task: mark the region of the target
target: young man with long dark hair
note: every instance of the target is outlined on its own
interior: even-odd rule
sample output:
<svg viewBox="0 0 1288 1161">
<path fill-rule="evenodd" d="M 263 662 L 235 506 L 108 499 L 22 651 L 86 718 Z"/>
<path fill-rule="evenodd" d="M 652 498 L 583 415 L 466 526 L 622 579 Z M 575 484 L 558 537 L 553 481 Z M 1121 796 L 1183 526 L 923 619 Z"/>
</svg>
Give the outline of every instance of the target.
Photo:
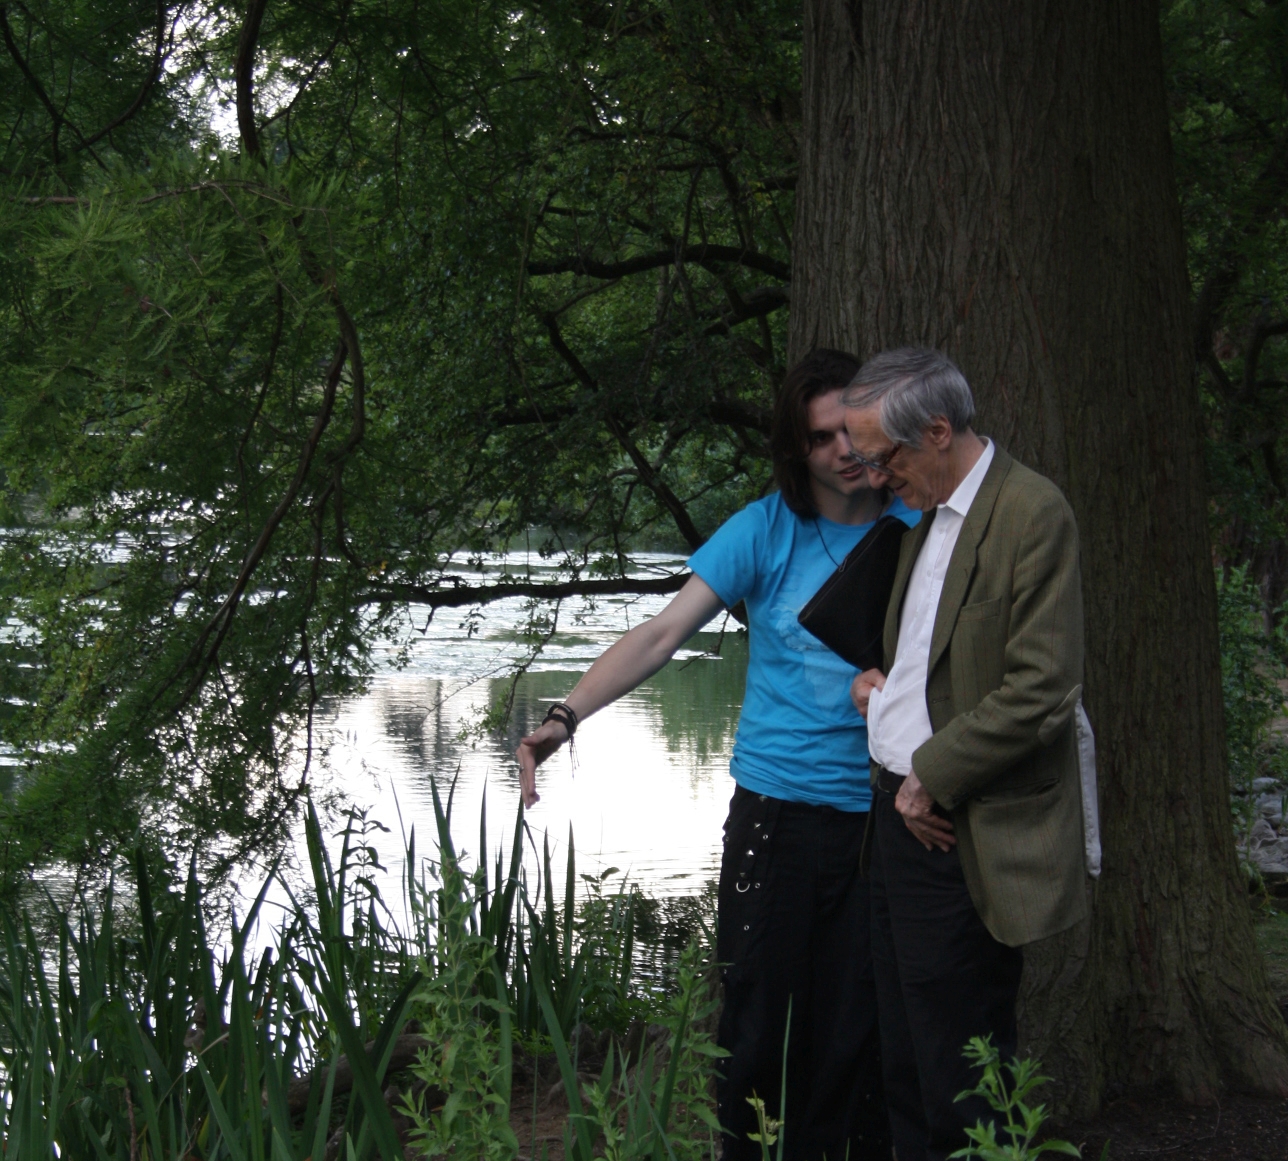
<svg viewBox="0 0 1288 1161">
<path fill-rule="evenodd" d="M 777 490 L 734 515 L 688 561 L 693 576 L 660 614 L 629 631 L 596 660 L 575 689 L 517 749 L 525 802 L 536 802 L 535 770 L 585 719 L 646 680 L 719 611 L 745 601 L 751 638 L 746 690 L 730 766 L 736 785 L 725 827 L 718 901 L 718 958 L 723 966 L 724 1000 L 717 1040 L 731 1054 L 722 1062 L 718 1101 L 726 1161 L 756 1161 L 761 1155 L 750 1096 L 763 1097 L 769 1114 L 785 1120 L 785 1150 L 790 1161 L 888 1161 L 889 1133 L 881 1091 L 878 1036 L 869 939 L 869 894 L 858 864 L 871 797 L 865 725 L 847 695 L 857 671 L 801 627 L 796 616 L 890 504 L 853 459 L 841 395 L 861 364 L 843 351 L 817 350 L 790 371 L 777 401 L 770 444 Z M 785 1111 L 778 1109 L 789 1004 L 791 1015 Z M 911 524 L 918 518 L 896 499 L 891 510 Z"/>
</svg>

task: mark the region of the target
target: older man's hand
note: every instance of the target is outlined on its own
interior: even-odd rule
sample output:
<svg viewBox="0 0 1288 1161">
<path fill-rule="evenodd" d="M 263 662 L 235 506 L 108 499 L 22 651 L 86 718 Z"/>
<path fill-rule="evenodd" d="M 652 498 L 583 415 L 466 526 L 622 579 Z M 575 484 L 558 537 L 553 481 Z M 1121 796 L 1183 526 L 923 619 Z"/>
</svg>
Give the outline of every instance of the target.
<svg viewBox="0 0 1288 1161">
<path fill-rule="evenodd" d="M 946 852 L 956 843 L 953 825 L 948 819 L 937 813 L 934 799 L 921 783 L 914 771 L 906 777 L 895 798 L 895 808 L 903 817 L 906 825 L 913 835 L 928 850 L 936 848 Z"/>
<path fill-rule="evenodd" d="M 853 680 L 851 688 L 851 695 L 852 701 L 860 715 L 866 719 L 871 695 L 873 689 L 883 690 L 886 680 L 885 675 L 878 669 L 873 668 L 859 673 Z"/>
</svg>

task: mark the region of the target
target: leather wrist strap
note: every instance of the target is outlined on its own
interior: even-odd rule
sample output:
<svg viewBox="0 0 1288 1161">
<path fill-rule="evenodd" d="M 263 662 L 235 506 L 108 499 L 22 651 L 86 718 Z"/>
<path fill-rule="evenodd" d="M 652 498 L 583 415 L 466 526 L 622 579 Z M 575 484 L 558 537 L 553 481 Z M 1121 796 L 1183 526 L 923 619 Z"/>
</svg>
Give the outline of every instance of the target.
<svg viewBox="0 0 1288 1161">
<path fill-rule="evenodd" d="M 577 729 L 578 719 L 576 712 L 570 707 L 563 703 L 554 703 L 549 707 L 541 724 L 554 720 L 565 726 L 568 738 L 571 741 Z"/>
</svg>

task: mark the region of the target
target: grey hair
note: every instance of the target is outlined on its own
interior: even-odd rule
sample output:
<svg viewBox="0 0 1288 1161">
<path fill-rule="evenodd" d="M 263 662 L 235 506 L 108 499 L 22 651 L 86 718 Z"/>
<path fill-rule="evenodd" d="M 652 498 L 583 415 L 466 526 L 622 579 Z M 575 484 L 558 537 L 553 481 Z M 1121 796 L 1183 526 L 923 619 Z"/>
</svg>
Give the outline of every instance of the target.
<svg viewBox="0 0 1288 1161">
<path fill-rule="evenodd" d="M 954 432 L 961 433 L 969 427 L 975 417 L 975 404 L 969 385 L 959 368 L 943 353 L 929 348 L 903 347 L 882 352 L 865 362 L 842 394 L 842 402 L 848 407 L 860 409 L 880 405 L 880 425 L 886 436 L 896 443 L 915 448 L 921 447 L 922 435 L 937 415 L 946 417 Z"/>
</svg>

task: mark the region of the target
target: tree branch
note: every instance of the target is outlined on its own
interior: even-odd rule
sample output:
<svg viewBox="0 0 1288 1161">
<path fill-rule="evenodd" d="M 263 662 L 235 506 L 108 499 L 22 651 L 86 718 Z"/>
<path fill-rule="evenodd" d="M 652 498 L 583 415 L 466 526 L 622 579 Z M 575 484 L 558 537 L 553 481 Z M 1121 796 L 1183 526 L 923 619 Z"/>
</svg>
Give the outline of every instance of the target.
<svg viewBox="0 0 1288 1161">
<path fill-rule="evenodd" d="M 167 7 L 166 0 L 158 0 L 156 36 L 152 62 L 148 77 L 131 105 L 119 116 L 88 138 L 81 139 L 78 149 L 86 149 L 105 137 L 136 115 L 143 106 L 161 74 L 165 58 L 164 47 L 165 43 Z"/>
<path fill-rule="evenodd" d="M 353 390 L 352 418 L 349 432 L 334 457 L 334 462 L 340 464 L 361 441 L 365 432 L 365 369 L 357 329 L 332 282 L 329 288 L 343 345 L 347 350 Z"/>
<path fill-rule="evenodd" d="M 51 143 L 51 151 L 55 165 L 61 162 L 58 143 L 61 127 L 65 122 L 64 117 L 55 105 L 19 50 L 9 21 L 7 4 L 0 4 L 0 30 L 10 55 L 17 65 L 34 93 L 48 112 L 53 122 L 53 129 Z"/>
<path fill-rule="evenodd" d="M 318 446 L 331 418 L 341 375 L 348 352 L 342 342 L 328 371 L 322 404 L 302 451 L 294 477 L 248 553 L 232 588 L 219 609 L 207 624 L 186 659 L 183 668 L 195 668 L 195 672 L 179 701 L 176 711 L 186 703 L 199 686 L 216 657 L 251 578 L 266 552 L 277 529 L 297 497 L 307 475 Z"/>
<path fill-rule="evenodd" d="M 369 587 L 359 591 L 358 598 L 362 604 L 414 603 L 434 608 L 467 606 L 487 603 L 515 596 L 546 600 L 554 600 L 577 596 L 603 596 L 623 594 L 646 595 L 664 595 L 678 591 L 689 578 L 689 573 L 677 573 L 655 578 L 641 579 L 626 577 L 602 579 L 575 579 L 563 582 L 511 582 L 474 586 L 463 584 L 442 588 L 400 583 Z"/>
<path fill-rule="evenodd" d="M 538 276 L 562 273 L 575 273 L 602 279 L 618 278 L 681 262 L 709 267 L 716 264 L 731 263 L 758 270 L 785 281 L 790 281 L 790 265 L 770 256 L 741 247 L 704 244 L 677 247 L 617 262 L 603 262 L 585 254 L 563 257 L 544 262 L 528 262 L 526 268 L 528 275 Z"/>
<path fill-rule="evenodd" d="M 339 26 L 331 42 L 314 63 L 301 82 L 289 103 L 267 118 L 262 127 L 266 128 L 283 117 L 289 117 L 295 107 L 322 69 L 326 65 L 344 33 L 347 20 L 351 7 L 351 3 L 346 3 L 341 14 Z"/>
<path fill-rule="evenodd" d="M 235 459 L 249 518 L 249 492 L 244 460 L 244 452 L 264 404 L 272 379 L 284 326 L 284 298 L 282 284 L 278 281 L 275 287 L 275 321 L 260 387 L 253 409 L 237 449 Z"/>
<path fill-rule="evenodd" d="M 1233 399 L 1237 395 L 1237 391 L 1213 349 L 1209 338 L 1207 349 L 1198 351 L 1198 361 L 1200 365 L 1206 367 L 1217 386 L 1228 399 Z"/>
<path fill-rule="evenodd" d="M 719 321 L 708 326 L 703 333 L 706 337 L 729 333 L 732 327 L 742 322 L 765 317 L 788 304 L 790 297 L 787 287 L 759 287 L 745 295 L 736 297 L 730 292 L 730 307 L 721 312 Z M 726 291 L 732 291 L 733 287 L 727 287 Z"/>
<path fill-rule="evenodd" d="M 660 477 L 618 420 L 613 415 L 604 415 L 604 422 L 635 465 L 642 481 L 672 515 L 677 527 L 694 551 L 705 542 L 681 501 Z M 598 392 L 600 388 L 598 383 L 564 341 L 555 318 L 547 314 L 545 321 L 555 350 L 568 365 L 578 379 L 591 391 Z"/>
<path fill-rule="evenodd" d="M 241 32 L 234 67 L 238 127 L 243 146 L 249 155 L 258 159 L 261 155 L 261 147 L 255 121 L 253 97 L 253 70 L 257 43 L 268 0 L 251 0 Z"/>
</svg>

